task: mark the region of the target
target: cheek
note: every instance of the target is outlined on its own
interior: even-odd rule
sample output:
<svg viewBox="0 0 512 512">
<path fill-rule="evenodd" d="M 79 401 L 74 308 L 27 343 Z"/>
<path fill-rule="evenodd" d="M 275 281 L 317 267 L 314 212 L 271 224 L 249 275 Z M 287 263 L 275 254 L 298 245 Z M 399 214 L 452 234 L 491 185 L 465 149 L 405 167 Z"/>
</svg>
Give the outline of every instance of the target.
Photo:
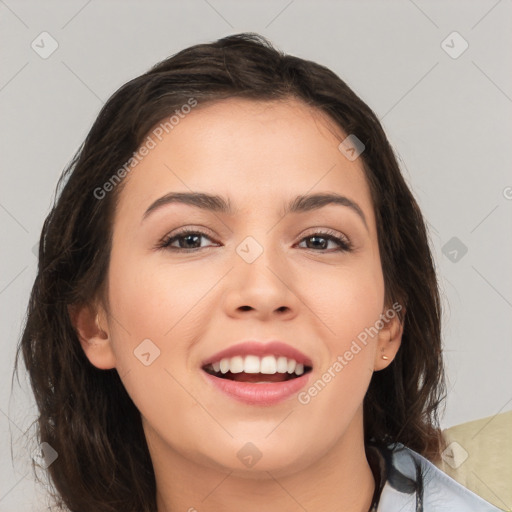
<svg viewBox="0 0 512 512">
<path fill-rule="evenodd" d="M 316 402 L 315 407 L 324 408 L 327 414 L 330 404 L 355 410 L 363 398 L 373 372 L 377 335 L 376 325 L 383 312 L 384 296 L 384 284 L 378 261 L 369 260 L 334 270 L 330 268 L 326 273 L 317 272 L 309 293 L 310 307 L 321 320 L 321 334 L 327 350 L 319 374 L 319 381 L 304 398 L 304 403 L 310 399 Z"/>
<path fill-rule="evenodd" d="M 205 311 L 210 303 L 206 300 L 208 292 L 218 280 L 218 272 L 205 273 L 199 262 L 188 264 L 185 272 L 184 266 L 163 262 L 156 263 L 150 257 L 138 258 L 129 255 L 127 250 L 128 257 L 116 259 L 112 256 L 109 277 L 109 294 L 112 310 L 111 326 L 112 342 L 119 376 L 128 375 L 126 387 L 133 400 L 140 405 L 143 411 L 148 390 L 162 391 L 162 385 L 171 390 L 175 384 L 168 372 L 172 373 L 180 383 L 186 380 L 190 362 L 188 355 L 190 348 L 208 326 L 209 311 Z M 169 397 L 173 400 L 177 397 L 170 393 Z"/>
<path fill-rule="evenodd" d="M 380 268 L 362 261 L 355 264 L 337 268 L 331 267 L 315 271 L 314 279 L 308 278 L 307 283 L 306 302 L 311 309 L 323 323 L 326 328 L 326 334 L 333 349 L 342 350 L 347 343 L 361 332 L 375 324 L 383 311 L 384 297 L 384 284 Z"/>
<path fill-rule="evenodd" d="M 109 277 L 109 295 L 116 320 L 124 326 L 134 339 L 154 338 L 163 341 L 171 337 L 173 332 L 177 331 L 189 322 L 189 315 L 194 312 L 204 295 L 217 279 L 212 275 L 210 280 L 198 264 L 195 270 L 188 265 L 186 272 L 183 266 L 164 263 L 155 264 L 149 257 L 137 259 L 125 259 L 116 264 L 113 260 Z"/>
<path fill-rule="evenodd" d="M 375 327 L 382 311 L 383 299 L 383 287 L 372 278 L 347 273 L 338 283 L 327 280 L 316 283 L 320 287 L 317 298 L 318 315 L 330 329 L 322 329 L 326 352 L 316 376 L 298 397 L 300 403 L 304 405 L 318 424 L 318 428 L 323 428 L 326 436 L 336 437 L 337 433 L 344 430 L 361 406 L 373 373 L 377 337 Z M 331 428 L 327 429 L 322 423 L 328 417 L 332 418 Z"/>
<path fill-rule="evenodd" d="M 190 286 L 190 275 L 176 269 L 152 267 L 146 261 L 127 258 L 116 260 L 112 257 L 109 275 L 109 293 L 111 308 L 110 332 L 116 359 L 116 367 L 125 388 L 144 418 L 164 418 L 166 424 L 171 425 L 172 417 L 166 417 L 167 411 L 180 411 L 186 415 L 194 405 L 180 385 L 186 379 L 186 369 L 184 364 L 189 337 L 187 333 L 187 325 L 195 322 L 193 306 L 207 290 L 200 282 Z"/>
</svg>

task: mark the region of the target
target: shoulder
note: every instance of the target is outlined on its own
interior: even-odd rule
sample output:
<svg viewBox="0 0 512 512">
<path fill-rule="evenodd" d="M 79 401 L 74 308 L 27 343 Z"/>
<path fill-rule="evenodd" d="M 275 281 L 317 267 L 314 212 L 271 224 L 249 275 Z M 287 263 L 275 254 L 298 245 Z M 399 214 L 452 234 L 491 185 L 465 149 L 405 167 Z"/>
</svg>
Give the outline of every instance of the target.
<svg viewBox="0 0 512 512">
<path fill-rule="evenodd" d="M 388 471 L 388 477 L 382 491 L 377 512 L 384 512 L 400 510 L 404 512 L 430 511 L 443 512 L 500 512 L 500 510 L 454 480 L 421 455 L 399 443 L 391 447 L 390 471 Z M 417 471 L 421 471 L 423 483 L 423 499 L 417 504 L 416 493 L 408 489 L 408 482 L 416 480 Z"/>
</svg>

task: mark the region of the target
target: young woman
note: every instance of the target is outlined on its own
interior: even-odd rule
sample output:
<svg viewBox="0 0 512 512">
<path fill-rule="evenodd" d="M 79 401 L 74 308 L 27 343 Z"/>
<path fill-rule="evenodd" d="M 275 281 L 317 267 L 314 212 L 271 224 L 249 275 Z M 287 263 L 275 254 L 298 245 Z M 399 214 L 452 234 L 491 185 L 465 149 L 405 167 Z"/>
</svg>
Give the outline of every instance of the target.
<svg viewBox="0 0 512 512">
<path fill-rule="evenodd" d="M 31 379 L 40 414 L 38 422 L 40 438 L 59 505 L 74 512 L 276 511 L 491 511 L 498 510 L 435 468 L 443 446 L 437 413 L 445 392 L 440 333 L 440 299 L 424 221 L 376 116 L 339 77 L 323 66 L 279 52 L 258 34 L 241 34 L 185 49 L 120 88 L 106 103 L 83 145 L 61 179 L 57 200 L 42 229 L 38 268 L 20 348 Z"/>
</svg>

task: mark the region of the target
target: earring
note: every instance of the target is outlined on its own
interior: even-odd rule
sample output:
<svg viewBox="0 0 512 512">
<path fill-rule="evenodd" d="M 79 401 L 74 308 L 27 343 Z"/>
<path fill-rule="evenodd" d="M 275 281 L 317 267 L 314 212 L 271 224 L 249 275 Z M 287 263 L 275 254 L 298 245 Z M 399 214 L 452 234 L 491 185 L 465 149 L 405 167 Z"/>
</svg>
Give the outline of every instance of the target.
<svg viewBox="0 0 512 512">
<path fill-rule="evenodd" d="M 387 360 L 389 359 L 389 357 L 385 355 L 382 355 L 382 359 Z"/>
</svg>

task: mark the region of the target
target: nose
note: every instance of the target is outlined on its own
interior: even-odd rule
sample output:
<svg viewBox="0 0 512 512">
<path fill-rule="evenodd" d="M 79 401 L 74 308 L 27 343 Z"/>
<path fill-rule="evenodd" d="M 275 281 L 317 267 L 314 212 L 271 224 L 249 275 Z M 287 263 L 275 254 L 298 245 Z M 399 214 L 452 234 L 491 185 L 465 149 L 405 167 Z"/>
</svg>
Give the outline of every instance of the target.
<svg viewBox="0 0 512 512">
<path fill-rule="evenodd" d="M 249 316 L 263 320 L 274 318 L 279 318 L 283 320 L 289 320 L 296 316 L 300 303 L 295 287 L 297 282 L 290 268 L 277 252 L 266 248 L 254 261 L 250 262 L 237 254 L 235 256 L 234 267 L 227 277 L 228 281 L 224 305 L 226 313 L 233 317 L 245 317 Z"/>
</svg>

